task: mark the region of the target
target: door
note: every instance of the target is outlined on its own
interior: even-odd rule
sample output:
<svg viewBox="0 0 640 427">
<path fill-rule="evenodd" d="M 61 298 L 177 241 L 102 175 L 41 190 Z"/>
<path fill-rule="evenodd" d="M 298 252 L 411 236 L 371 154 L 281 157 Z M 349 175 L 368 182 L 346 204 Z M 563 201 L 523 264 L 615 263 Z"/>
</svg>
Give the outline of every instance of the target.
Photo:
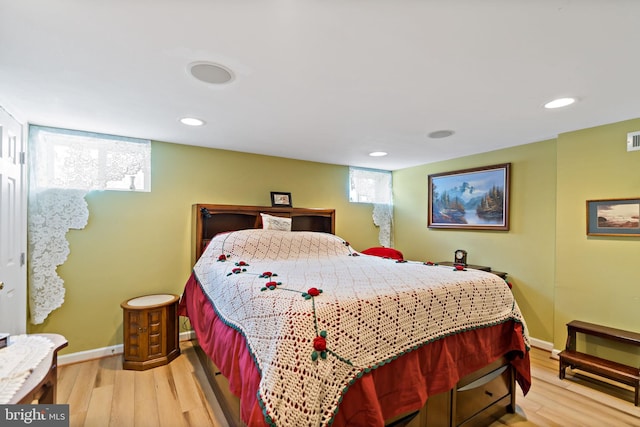
<svg viewBox="0 0 640 427">
<path fill-rule="evenodd" d="M 0 129 L 1 133 L 0 154 L 0 333 L 21 334 L 26 333 L 27 303 L 26 261 L 26 190 L 25 142 L 22 126 L 0 106 Z"/>
</svg>

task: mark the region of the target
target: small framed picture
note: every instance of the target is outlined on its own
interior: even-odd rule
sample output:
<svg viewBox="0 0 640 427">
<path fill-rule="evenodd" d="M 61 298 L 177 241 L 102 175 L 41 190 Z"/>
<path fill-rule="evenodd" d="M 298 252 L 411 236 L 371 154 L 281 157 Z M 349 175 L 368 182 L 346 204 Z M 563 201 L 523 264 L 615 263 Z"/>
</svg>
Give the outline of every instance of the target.
<svg viewBox="0 0 640 427">
<path fill-rule="evenodd" d="M 271 201 L 272 207 L 292 207 L 292 202 L 291 193 L 285 192 L 271 192 Z"/>
<path fill-rule="evenodd" d="M 640 237 L 640 198 L 632 198 L 630 199 L 613 199 L 591 200 L 587 200 L 587 235 L 592 236 L 627 236 Z"/>
</svg>

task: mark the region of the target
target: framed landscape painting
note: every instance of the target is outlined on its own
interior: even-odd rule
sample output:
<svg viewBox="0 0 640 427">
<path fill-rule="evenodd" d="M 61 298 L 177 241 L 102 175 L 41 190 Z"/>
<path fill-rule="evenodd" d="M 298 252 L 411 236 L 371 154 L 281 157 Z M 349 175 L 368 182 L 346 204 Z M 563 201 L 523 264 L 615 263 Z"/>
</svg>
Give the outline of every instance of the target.
<svg viewBox="0 0 640 427">
<path fill-rule="evenodd" d="M 587 201 L 587 235 L 592 236 L 631 236 L 640 237 L 640 198 L 633 199 L 613 199 L 591 200 Z"/>
<path fill-rule="evenodd" d="M 509 230 L 509 203 L 510 163 L 501 164 L 428 175 L 428 228 L 468 229 L 473 230 L 497 230 L 504 231 Z"/>
</svg>

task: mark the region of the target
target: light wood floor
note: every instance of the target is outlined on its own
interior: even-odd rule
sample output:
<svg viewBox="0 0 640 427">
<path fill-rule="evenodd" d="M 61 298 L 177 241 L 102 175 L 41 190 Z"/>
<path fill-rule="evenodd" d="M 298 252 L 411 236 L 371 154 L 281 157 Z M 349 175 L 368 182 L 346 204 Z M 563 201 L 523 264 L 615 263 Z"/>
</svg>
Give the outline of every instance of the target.
<svg viewBox="0 0 640 427">
<path fill-rule="evenodd" d="M 181 342 L 182 354 L 168 365 L 140 372 L 122 369 L 122 355 L 59 367 L 57 402 L 70 404 L 70 425 L 93 427 L 105 426 L 122 427 L 130 426 L 169 427 L 222 427 L 227 425 L 190 341 Z M 568 370 L 567 379 L 562 381 L 558 379 L 558 361 L 550 358 L 550 352 L 533 348 L 532 353 L 532 388 L 525 398 L 518 387 L 517 413 L 505 415 L 490 426 L 544 427 L 551 426 L 567 427 L 640 426 L 640 408 L 633 405 L 631 389 L 612 385 Z"/>
</svg>

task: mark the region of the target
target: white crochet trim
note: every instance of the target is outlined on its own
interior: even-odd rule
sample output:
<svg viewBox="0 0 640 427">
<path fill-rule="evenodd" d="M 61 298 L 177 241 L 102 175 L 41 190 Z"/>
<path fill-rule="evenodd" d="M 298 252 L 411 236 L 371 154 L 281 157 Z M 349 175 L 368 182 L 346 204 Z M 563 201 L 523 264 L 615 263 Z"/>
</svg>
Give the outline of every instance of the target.
<svg viewBox="0 0 640 427">
<path fill-rule="evenodd" d="M 49 352 L 53 347 L 53 342 L 44 337 L 27 335 L 11 336 L 7 347 L 0 349 L 0 404 L 4 404 L 8 403 L 33 371 Z"/>
</svg>

